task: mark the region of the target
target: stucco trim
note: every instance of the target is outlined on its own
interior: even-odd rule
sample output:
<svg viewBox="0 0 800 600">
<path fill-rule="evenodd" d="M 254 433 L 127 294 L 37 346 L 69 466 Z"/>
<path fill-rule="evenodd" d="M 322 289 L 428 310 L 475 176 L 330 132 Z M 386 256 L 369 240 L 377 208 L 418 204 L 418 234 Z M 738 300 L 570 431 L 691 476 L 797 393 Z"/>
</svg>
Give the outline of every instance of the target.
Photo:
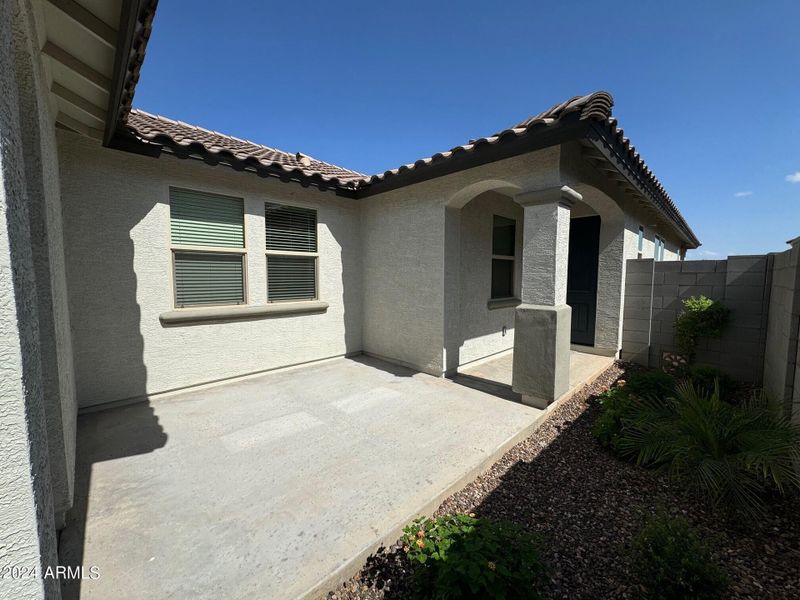
<svg viewBox="0 0 800 600">
<path fill-rule="evenodd" d="M 319 301 L 304 301 L 280 303 L 258 306 L 240 306 L 180 309 L 173 310 L 162 313 L 159 318 L 163 325 L 178 325 L 209 321 L 222 321 L 284 316 L 326 312 L 328 308 L 328 303 Z"/>
<path fill-rule="evenodd" d="M 521 300 L 518 298 L 501 298 L 499 299 L 490 299 L 487 303 L 487 307 L 489 310 L 493 310 L 512 307 L 516 307 L 521 304 Z"/>
</svg>

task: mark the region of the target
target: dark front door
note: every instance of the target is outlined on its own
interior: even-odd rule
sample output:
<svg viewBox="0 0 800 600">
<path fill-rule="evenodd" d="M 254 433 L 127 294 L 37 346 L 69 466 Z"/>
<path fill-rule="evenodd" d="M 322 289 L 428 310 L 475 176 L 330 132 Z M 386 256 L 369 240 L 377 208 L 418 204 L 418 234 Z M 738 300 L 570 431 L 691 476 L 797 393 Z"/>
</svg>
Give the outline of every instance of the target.
<svg viewBox="0 0 800 600">
<path fill-rule="evenodd" d="M 600 222 L 600 216 L 592 216 L 572 219 L 570 225 L 567 291 L 567 303 L 572 307 L 572 317 L 571 340 L 573 344 L 594 345 L 595 333 Z"/>
</svg>

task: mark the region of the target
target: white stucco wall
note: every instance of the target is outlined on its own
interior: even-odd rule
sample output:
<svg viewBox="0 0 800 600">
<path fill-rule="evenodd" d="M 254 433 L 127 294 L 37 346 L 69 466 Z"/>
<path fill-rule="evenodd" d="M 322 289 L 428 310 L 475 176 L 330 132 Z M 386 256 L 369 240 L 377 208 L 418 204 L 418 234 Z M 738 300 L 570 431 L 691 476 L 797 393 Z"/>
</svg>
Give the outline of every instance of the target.
<svg viewBox="0 0 800 600">
<path fill-rule="evenodd" d="M 460 314 L 461 266 L 461 211 L 472 199 L 491 189 L 510 196 L 524 190 L 547 188 L 557 184 L 559 147 L 547 149 L 495 162 L 366 198 L 361 201 L 364 262 L 364 351 L 438 375 L 463 363 L 461 355 L 463 319 Z M 493 340 L 481 351 L 483 341 L 475 342 L 467 352 L 476 358 L 484 352 L 492 354 L 505 345 Z M 474 330 L 488 328 L 486 320 Z M 481 301 L 486 302 L 485 293 L 481 291 Z M 488 317 L 492 327 L 495 316 Z"/>
<path fill-rule="evenodd" d="M 28 182 L 32 167 L 26 156 L 21 111 L 30 110 L 19 87 L 19 65 L 33 59 L 26 51 L 34 35 L 31 8 L 28 2 L 0 2 L 0 527 L 0 565 L 7 567 L 17 566 L 29 571 L 53 565 L 57 562 L 53 502 L 48 445 L 47 400 L 42 382 L 42 366 L 39 327 L 39 304 L 29 206 L 36 199 Z M 0 596 L 20 600 L 60 597 L 58 582 L 33 577 L 11 578 L 7 573 L 0 583 Z"/>
<path fill-rule="evenodd" d="M 193 385 L 360 351 L 362 314 L 361 257 L 358 203 L 333 194 L 201 163 L 167 156 L 157 159 L 104 149 L 74 134 L 59 132 L 67 265 L 78 400 L 84 406 L 158 393 Z M 176 186 L 244 198 L 249 305 L 266 304 L 266 260 L 264 250 L 264 202 L 284 202 L 318 210 L 319 269 L 319 298 L 331 306 L 323 313 L 164 327 L 158 315 L 173 309 L 169 220 L 169 186 Z"/>
</svg>

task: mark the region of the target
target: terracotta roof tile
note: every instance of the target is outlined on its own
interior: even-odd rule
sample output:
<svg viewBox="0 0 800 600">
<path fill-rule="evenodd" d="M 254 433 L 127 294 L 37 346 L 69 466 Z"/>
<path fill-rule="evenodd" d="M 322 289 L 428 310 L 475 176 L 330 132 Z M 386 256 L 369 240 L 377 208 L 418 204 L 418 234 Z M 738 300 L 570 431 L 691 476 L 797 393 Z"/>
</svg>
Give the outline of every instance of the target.
<svg viewBox="0 0 800 600">
<path fill-rule="evenodd" d="M 291 153 L 134 109 L 129 113 L 126 126 L 141 140 L 164 145 L 189 154 L 203 154 L 212 159 L 239 161 L 274 169 L 287 175 L 318 179 L 330 186 L 349 190 L 354 193 L 407 172 L 418 170 L 444 162 L 460 154 L 470 154 L 483 147 L 495 145 L 526 136 L 534 136 L 545 130 L 558 126 L 565 120 L 593 123 L 614 146 L 618 156 L 622 156 L 640 186 L 692 244 L 700 245 L 698 240 L 663 187 L 617 124 L 617 120 L 612 116 L 613 98 L 608 92 L 600 91 L 586 95 L 573 97 L 504 130 L 382 173 L 370 176 L 309 157 L 299 153 Z"/>
<path fill-rule="evenodd" d="M 148 113 L 138 109 L 132 109 L 126 123 L 138 137 L 148 142 L 165 144 L 190 151 L 203 152 L 221 159 L 231 157 L 242 161 L 253 160 L 265 167 L 277 168 L 289 174 L 299 173 L 307 177 L 317 176 L 333 185 L 352 188 L 359 182 L 365 179 L 366 175 L 312 158 L 301 153 L 290 153 L 253 142 Z"/>
</svg>

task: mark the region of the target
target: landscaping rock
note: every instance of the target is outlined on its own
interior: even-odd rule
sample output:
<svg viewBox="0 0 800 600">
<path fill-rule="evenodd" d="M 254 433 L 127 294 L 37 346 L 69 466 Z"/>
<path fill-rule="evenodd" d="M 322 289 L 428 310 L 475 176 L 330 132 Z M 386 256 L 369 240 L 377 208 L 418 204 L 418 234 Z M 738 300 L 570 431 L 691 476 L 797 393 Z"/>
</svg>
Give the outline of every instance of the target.
<svg viewBox="0 0 800 600">
<path fill-rule="evenodd" d="M 514 447 L 481 476 L 442 503 L 435 515 L 463 512 L 486 518 L 510 520 L 544 536 L 543 554 L 551 570 L 542 590 L 547 598 L 635 598 L 642 594 L 638 583 L 632 579 L 627 557 L 630 542 L 648 516 L 662 508 L 685 517 L 700 533 L 731 580 L 728 598 L 797 598 L 800 594 L 800 498 L 772 499 L 768 504 L 769 515 L 759 522 L 743 523 L 710 511 L 700 500 L 671 483 L 664 475 L 618 460 L 598 445 L 590 429 L 600 410 L 594 398 L 635 367 L 618 363 L 555 410 L 534 434 Z M 411 568 L 398 544 L 372 555 L 361 573 L 329 594 L 330 599 L 407 598 L 411 590 Z"/>
</svg>

